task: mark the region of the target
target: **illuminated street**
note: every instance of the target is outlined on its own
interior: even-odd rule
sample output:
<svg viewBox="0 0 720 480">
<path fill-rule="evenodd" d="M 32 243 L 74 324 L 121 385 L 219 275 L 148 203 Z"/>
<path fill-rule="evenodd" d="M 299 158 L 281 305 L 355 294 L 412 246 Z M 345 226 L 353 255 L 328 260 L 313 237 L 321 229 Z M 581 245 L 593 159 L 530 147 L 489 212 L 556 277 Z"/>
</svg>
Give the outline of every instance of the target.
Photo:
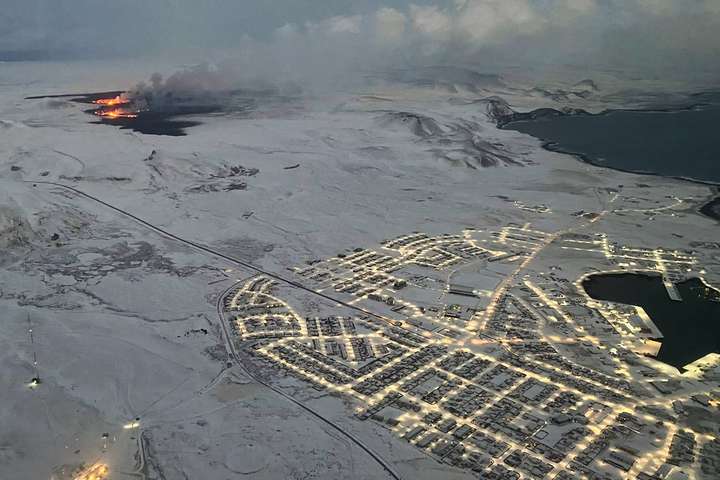
<svg viewBox="0 0 720 480">
<path fill-rule="evenodd" d="M 667 395 L 651 385 L 662 380 L 665 367 L 641 355 L 648 338 L 634 322 L 653 323 L 642 310 L 593 300 L 582 290 L 583 275 L 567 277 L 562 268 L 547 264 L 548 250 L 581 250 L 614 267 L 604 271 L 653 271 L 669 279 L 692 272 L 700 276 L 698 262 L 691 253 L 610 245 L 606 235 L 583 236 L 579 233 L 595 222 L 583 222 L 570 231 L 553 234 L 526 227 L 505 227 L 497 231 L 469 229 L 457 235 L 413 234 L 384 242 L 378 249 L 362 249 L 293 269 L 316 290 L 361 310 L 354 316 L 308 315 L 280 294 L 288 291 L 271 278 L 257 276 L 240 283 L 225 295 L 223 316 L 231 325 L 237 344 L 320 390 L 337 392 L 357 404 L 356 418 L 375 421 L 438 460 L 494 478 L 620 479 L 645 474 L 647 479 L 673 468 L 693 479 L 698 478 L 698 458 L 717 444 L 716 437 L 666 423 L 675 414 L 667 409 Z M 691 455 L 675 460 L 673 447 L 679 439 L 692 438 Z"/>
</svg>

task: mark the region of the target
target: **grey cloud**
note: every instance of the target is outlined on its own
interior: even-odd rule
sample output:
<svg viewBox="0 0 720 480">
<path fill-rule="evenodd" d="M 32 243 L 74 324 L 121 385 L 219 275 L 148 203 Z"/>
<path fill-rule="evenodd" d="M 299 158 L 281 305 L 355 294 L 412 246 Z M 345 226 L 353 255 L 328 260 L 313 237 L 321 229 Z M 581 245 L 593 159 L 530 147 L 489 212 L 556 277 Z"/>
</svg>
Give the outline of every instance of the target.
<svg viewBox="0 0 720 480">
<path fill-rule="evenodd" d="M 666 69 L 687 75 L 720 68 L 720 48 L 716 32 L 720 30 L 720 2 L 713 0 L 450 0 L 440 2 L 400 0 L 243 0 L 121 0 L 110 2 L 91 0 L 0 0 L 0 55 L 45 57 L 136 56 L 171 55 L 189 62 L 205 59 L 214 62 L 224 60 L 260 73 L 298 78 L 348 79 L 347 72 L 369 71 L 397 66 L 448 63 L 480 66 L 490 63 L 569 63 L 655 70 Z"/>
</svg>

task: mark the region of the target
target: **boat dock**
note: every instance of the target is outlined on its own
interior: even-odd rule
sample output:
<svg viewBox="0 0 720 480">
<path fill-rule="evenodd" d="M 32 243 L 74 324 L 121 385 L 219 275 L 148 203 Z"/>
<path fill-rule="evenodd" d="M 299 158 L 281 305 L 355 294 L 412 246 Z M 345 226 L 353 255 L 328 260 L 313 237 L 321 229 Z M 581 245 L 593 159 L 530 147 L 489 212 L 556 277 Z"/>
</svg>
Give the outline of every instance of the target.
<svg viewBox="0 0 720 480">
<path fill-rule="evenodd" d="M 682 297 L 674 284 L 667 277 L 663 277 L 663 283 L 670 299 L 674 301 L 683 301 Z"/>
</svg>

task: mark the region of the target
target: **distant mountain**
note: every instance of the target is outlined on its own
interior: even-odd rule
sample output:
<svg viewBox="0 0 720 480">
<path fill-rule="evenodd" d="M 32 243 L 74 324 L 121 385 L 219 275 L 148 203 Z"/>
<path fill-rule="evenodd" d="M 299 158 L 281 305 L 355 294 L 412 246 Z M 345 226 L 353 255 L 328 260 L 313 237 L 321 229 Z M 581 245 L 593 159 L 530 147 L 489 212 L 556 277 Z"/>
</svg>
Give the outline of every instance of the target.
<svg viewBox="0 0 720 480">
<path fill-rule="evenodd" d="M 479 135 L 483 128 L 477 123 L 469 120 L 457 120 L 450 122 L 441 123 L 437 120 L 428 116 L 415 113 L 400 111 L 389 111 L 379 117 L 378 122 L 383 128 L 398 131 L 407 130 L 429 147 L 428 151 L 434 154 L 437 159 L 445 161 L 451 165 L 475 169 L 488 167 L 509 166 L 524 166 L 527 161 L 512 154 L 504 145 L 486 140 Z M 503 112 L 503 100 L 499 98 L 487 99 L 488 111 Z"/>
<path fill-rule="evenodd" d="M 513 110 L 505 100 L 499 97 L 490 97 L 477 102 L 485 105 L 485 112 L 488 117 L 501 127 L 511 122 L 527 120 L 535 120 L 543 118 L 566 116 L 590 115 L 592 114 L 582 109 L 565 107 L 561 109 L 547 108 L 542 108 L 526 112 L 517 112 Z"/>
<path fill-rule="evenodd" d="M 484 90 L 500 88 L 505 86 L 503 79 L 497 74 L 482 73 L 466 68 L 446 66 L 430 66 L 392 71 L 387 75 L 389 80 L 426 88 L 441 88 L 456 93 L 462 90 L 474 93 L 478 93 Z"/>
<path fill-rule="evenodd" d="M 596 83 L 591 79 L 584 79 L 577 83 L 573 86 L 573 90 L 582 90 L 587 91 L 596 92 L 600 90 Z"/>
<path fill-rule="evenodd" d="M 427 138 L 434 135 L 442 135 L 443 131 L 437 121 L 430 117 L 414 113 L 399 111 L 400 112 L 392 111 L 383 115 L 380 120 L 380 124 L 386 128 L 400 128 L 409 130 L 418 137 Z"/>
</svg>

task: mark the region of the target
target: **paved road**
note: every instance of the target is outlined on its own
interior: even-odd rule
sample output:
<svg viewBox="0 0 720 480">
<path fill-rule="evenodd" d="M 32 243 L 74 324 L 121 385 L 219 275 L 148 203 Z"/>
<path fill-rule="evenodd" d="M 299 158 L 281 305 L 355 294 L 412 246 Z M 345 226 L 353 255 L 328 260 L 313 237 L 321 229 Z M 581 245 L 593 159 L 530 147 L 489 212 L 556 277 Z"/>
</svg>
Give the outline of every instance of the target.
<svg viewBox="0 0 720 480">
<path fill-rule="evenodd" d="M 162 228 L 152 224 L 131 213 L 75 188 L 58 183 L 46 181 L 24 181 L 26 183 L 50 185 L 61 188 L 101 204 L 163 236 L 185 244 L 193 248 L 225 260 L 293 287 L 307 292 L 366 315 L 391 324 L 391 319 L 385 317 L 324 293 L 315 290 L 289 278 L 273 272 L 269 271 L 245 261 L 218 251 L 197 242 L 180 237 Z"/>
<path fill-rule="evenodd" d="M 374 459 L 377 463 L 381 465 L 390 476 L 396 480 L 400 480 L 400 477 L 386 461 L 378 454 L 356 437 L 345 430 L 340 426 L 323 416 L 315 410 L 279 389 L 257 377 L 246 368 L 237 352 L 228 328 L 225 316 L 223 311 L 224 299 L 238 284 L 234 284 L 223 292 L 217 301 L 217 308 L 224 334 L 226 348 L 238 366 L 245 374 L 256 382 L 270 389 L 336 430 L 349 439 Z"/>
<path fill-rule="evenodd" d="M 299 289 L 303 290 L 364 314 L 388 322 L 389 320 L 379 315 L 330 296 L 316 291 L 297 282 L 261 268 L 247 262 L 225 254 L 193 241 L 182 238 L 166 230 L 152 224 L 133 214 L 73 187 L 49 181 L 27 181 L 26 183 L 50 185 L 72 192 L 80 196 L 99 203 L 163 236 L 185 244 L 203 252 L 220 258 Z M 245 368 L 236 350 L 228 329 L 222 308 L 224 299 L 235 284 L 223 292 L 217 300 L 217 308 L 224 334 L 226 348 L 234 361 L 245 374 L 256 382 L 268 388 L 334 429 L 350 440 L 369 455 L 395 480 L 401 480 L 401 478 L 394 470 L 387 461 L 356 437 L 315 410 L 281 390 L 261 380 Z M 141 440 L 140 445 L 142 464 L 144 469 L 144 453 Z"/>
</svg>

